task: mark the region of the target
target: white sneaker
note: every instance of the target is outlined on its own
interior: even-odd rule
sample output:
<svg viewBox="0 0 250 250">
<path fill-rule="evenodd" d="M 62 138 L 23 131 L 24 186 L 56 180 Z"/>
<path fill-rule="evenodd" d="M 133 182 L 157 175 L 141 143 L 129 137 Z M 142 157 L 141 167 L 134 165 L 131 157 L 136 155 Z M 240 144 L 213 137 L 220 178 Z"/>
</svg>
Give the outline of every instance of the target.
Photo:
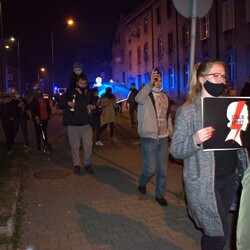
<svg viewBox="0 0 250 250">
<path fill-rule="evenodd" d="M 104 145 L 101 141 L 97 141 L 95 144 L 98 146 L 104 146 Z"/>
</svg>

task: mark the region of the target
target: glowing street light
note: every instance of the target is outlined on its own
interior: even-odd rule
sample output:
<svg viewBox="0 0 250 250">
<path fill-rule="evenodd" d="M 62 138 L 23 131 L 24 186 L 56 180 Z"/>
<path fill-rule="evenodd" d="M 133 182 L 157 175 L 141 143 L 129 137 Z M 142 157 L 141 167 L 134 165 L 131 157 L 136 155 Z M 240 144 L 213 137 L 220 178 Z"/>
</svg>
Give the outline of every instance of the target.
<svg viewBox="0 0 250 250">
<path fill-rule="evenodd" d="M 66 25 L 64 24 L 62 25 L 58 25 L 53 27 L 51 31 L 51 58 L 52 62 L 51 60 L 52 64 L 52 89 L 53 87 L 52 91 L 54 92 L 55 83 L 54 78 L 54 32 L 56 28 Z M 68 26 L 72 26 L 74 23 L 73 19 L 68 19 L 66 23 Z"/>
</svg>

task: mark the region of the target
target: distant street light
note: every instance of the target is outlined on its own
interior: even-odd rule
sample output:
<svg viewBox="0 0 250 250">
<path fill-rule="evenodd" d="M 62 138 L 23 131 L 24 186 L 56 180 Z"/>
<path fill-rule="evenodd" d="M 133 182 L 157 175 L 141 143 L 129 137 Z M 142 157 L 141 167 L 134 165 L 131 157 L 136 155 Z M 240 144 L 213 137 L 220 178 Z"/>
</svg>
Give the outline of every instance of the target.
<svg viewBox="0 0 250 250">
<path fill-rule="evenodd" d="M 47 70 L 43 67 L 41 67 L 38 71 L 38 82 L 37 87 L 42 89 L 42 92 L 44 92 L 44 83 L 43 79 L 41 79 L 40 71 L 41 73 L 41 74 L 45 72 Z"/>
<path fill-rule="evenodd" d="M 9 39 L 13 42 L 15 42 L 16 40 L 17 46 L 17 59 L 18 63 L 17 61 L 18 67 L 18 86 L 20 93 L 22 90 L 21 81 L 20 66 L 20 47 L 19 40 L 13 37 L 12 37 Z"/>
<path fill-rule="evenodd" d="M 54 92 L 55 83 L 54 78 L 54 33 L 55 29 L 59 27 L 64 26 L 65 24 L 61 24 L 63 25 L 58 25 L 53 27 L 51 31 L 51 52 L 52 68 L 52 92 Z M 75 23 L 74 22 L 73 19 L 68 19 L 66 23 L 67 24 L 65 25 L 71 26 Z"/>
</svg>

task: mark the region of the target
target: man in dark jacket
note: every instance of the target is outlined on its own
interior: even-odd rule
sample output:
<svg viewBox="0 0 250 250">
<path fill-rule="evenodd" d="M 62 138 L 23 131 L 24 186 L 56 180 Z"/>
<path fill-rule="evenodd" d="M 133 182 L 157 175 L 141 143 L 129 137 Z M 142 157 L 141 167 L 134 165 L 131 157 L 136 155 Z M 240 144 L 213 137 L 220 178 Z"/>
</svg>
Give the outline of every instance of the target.
<svg viewBox="0 0 250 250">
<path fill-rule="evenodd" d="M 41 150 L 41 143 L 42 131 L 44 135 L 43 140 L 45 145 L 48 145 L 47 134 L 48 120 L 50 119 L 51 111 L 51 110 L 48 99 L 43 98 L 42 90 L 39 88 L 37 89 L 36 89 L 33 97 L 30 103 L 30 109 L 35 130 L 36 136 L 37 146 L 37 150 Z"/>
<path fill-rule="evenodd" d="M 135 87 L 135 83 L 133 81 L 131 84 L 130 92 L 127 102 L 129 105 L 130 124 L 130 127 L 134 127 L 135 125 L 134 117 L 135 115 L 135 111 L 137 111 L 137 104 L 135 100 L 136 94 L 137 96 L 138 91 Z"/>
<path fill-rule="evenodd" d="M 94 105 L 94 96 L 92 92 L 88 88 L 88 84 L 86 76 L 80 75 L 77 79 L 76 84 L 76 88 L 69 90 L 66 94 L 61 97 L 59 104 L 59 108 L 67 111 L 68 117 L 68 133 L 69 141 L 72 153 L 72 157 L 74 166 L 74 173 L 79 175 L 80 171 L 80 157 L 79 152 L 81 141 L 83 145 L 84 151 L 84 168 L 89 174 L 93 174 L 93 170 L 91 166 L 92 148 L 92 141 L 93 133 L 92 128 L 90 124 L 90 114 L 92 110 L 96 109 L 96 105 Z"/>
</svg>

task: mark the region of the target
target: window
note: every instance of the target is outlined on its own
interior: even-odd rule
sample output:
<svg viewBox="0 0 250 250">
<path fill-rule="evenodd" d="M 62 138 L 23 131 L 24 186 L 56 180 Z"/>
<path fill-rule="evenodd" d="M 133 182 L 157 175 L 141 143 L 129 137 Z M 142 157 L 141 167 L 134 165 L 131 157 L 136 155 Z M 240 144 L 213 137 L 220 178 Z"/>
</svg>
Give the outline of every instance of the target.
<svg viewBox="0 0 250 250">
<path fill-rule="evenodd" d="M 140 86 L 142 81 L 141 80 L 141 75 L 137 75 L 138 81 L 138 86 Z"/>
<path fill-rule="evenodd" d="M 234 0 L 230 0 L 225 2 L 222 4 L 222 27 L 223 31 L 227 31 L 235 28 L 234 11 Z"/>
<path fill-rule="evenodd" d="M 157 24 L 160 24 L 162 20 L 161 6 L 160 8 L 159 6 L 156 10 L 157 20 Z"/>
<path fill-rule="evenodd" d="M 171 0 L 167 0 L 167 17 L 170 18 L 172 17 L 173 7 L 172 1 Z"/>
<path fill-rule="evenodd" d="M 158 56 L 162 56 L 163 54 L 163 39 L 164 38 L 160 37 L 158 39 Z"/>
<path fill-rule="evenodd" d="M 189 46 L 190 42 L 190 28 L 189 24 L 185 24 L 183 27 L 183 46 L 185 47 Z"/>
<path fill-rule="evenodd" d="M 172 89 L 174 88 L 175 84 L 175 78 L 174 71 L 174 67 L 169 67 L 169 88 Z"/>
<path fill-rule="evenodd" d="M 225 54 L 225 60 L 227 71 L 226 69 L 227 74 L 229 77 L 228 81 L 231 82 L 233 82 L 235 78 L 235 54 L 234 52 L 230 52 Z"/>
<path fill-rule="evenodd" d="M 189 82 L 189 65 L 188 64 L 184 64 L 183 67 L 183 79 L 184 87 L 187 87 Z"/>
<path fill-rule="evenodd" d="M 144 45 L 144 62 L 148 62 L 149 61 L 148 48 L 148 43 L 147 41 Z"/>
<path fill-rule="evenodd" d="M 137 61 L 138 65 L 141 64 L 141 47 L 138 47 L 137 50 Z"/>
<path fill-rule="evenodd" d="M 173 32 L 169 32 L 168 35 L 168 51 L 169 53 L 173 52 L 174 49 L 173 44 Z"/>
<path fill-rule="evenodd" d="M 209 17 L 207 14 L 206 16 L 200 19 L 200 40 L 202 40 L 206 39 L 210 36 L 209 27 Z"/>
<path fill-rule="evenodd" d="M 148 29 L 148 18 L 146 17 L 145 16 L 143 22 L 144 26 L 143 24 L 144 30 L 144 32 L 147 33 Z"/>
<path fill-rule="evenodd" d="M 132 52 L 130 49 L 129 54 L 129 69 L 132 70 Z"/>
<path fill-rule="evenodd" d="M 123 83 L 127 82 L 126 81 L 126 73 L 124 72 L 122 72 L 122 75 Z"/>
<path fill-rule="evenodd" d="M 150 73 L 146 72 L 148 73 L 144 73 L 144 79 L 145 83 L 148 83 L 150 79 Z"/>
<path fill-rule="evenodd" d="M 140 31 L 141 29 L 140 24 L 137 24 L 137 37 L 140 37 Z"/>
</svg>

